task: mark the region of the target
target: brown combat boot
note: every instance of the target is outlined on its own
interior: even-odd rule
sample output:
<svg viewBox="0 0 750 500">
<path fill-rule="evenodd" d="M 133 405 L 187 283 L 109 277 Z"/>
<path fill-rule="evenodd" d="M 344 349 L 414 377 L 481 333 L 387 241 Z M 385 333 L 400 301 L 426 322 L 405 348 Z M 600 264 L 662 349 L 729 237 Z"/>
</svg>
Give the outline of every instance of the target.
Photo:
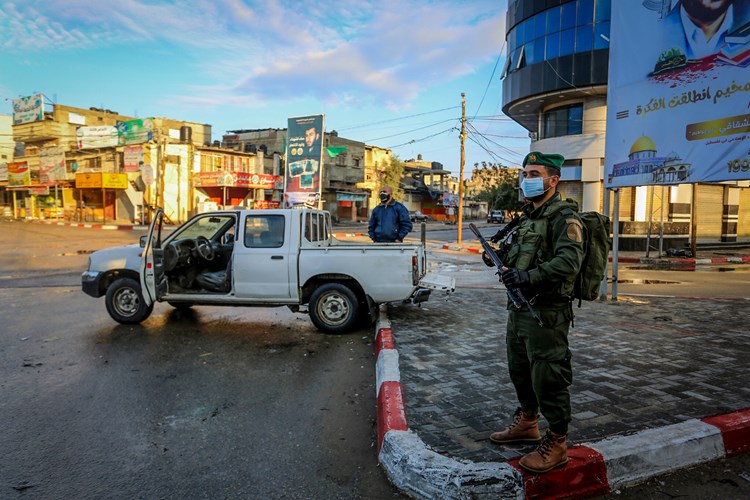
<svg viewBox="0 0 750 500">
<path fill-rule="evenodd" d="M 534 412 L 524 412 L 521 408 L 517 408 L 512 423 L 503 431 L 495 432 L 490 435 L 490 441 L 497 444 L 504 444 L 518 442 L 538 442 L 541 438 L 538 428 L 538 415 Z"/>
<path fill-rule="evenodd" d="M 536 473 L 544 473 L 556 467 L 562 466 L 568 462 L 566 435 L 555 433 L 548 429 L 546 433 L 536 450 L 522 457 L 519 463 L 520 467 L 528 471 Z"/>
</svg>

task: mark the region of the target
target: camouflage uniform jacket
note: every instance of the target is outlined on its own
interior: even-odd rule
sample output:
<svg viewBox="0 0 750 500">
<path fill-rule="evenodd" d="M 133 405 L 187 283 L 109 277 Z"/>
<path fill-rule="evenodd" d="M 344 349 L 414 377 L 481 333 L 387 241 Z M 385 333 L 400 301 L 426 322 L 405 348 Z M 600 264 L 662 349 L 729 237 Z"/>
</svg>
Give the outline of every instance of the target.
<svg viewBox="0 0 750 500">
<path fill-rule="evenodd" d="M 583 226 L 577 214 L 578 204 L 572 199 L 562 200 L 558 192 L 553 197 L 536 210 L 531 203 L 524 208 L 519 225 L 513 233 L 504 259 L 506 266 L 528 271 L 531 284 L 531 288 L 523 293 L 529 298 L 536 296 L 539 304 L 568 302 L 573 293 L 573 287 L 584 256 L 583 241 Z"/>
</svg>

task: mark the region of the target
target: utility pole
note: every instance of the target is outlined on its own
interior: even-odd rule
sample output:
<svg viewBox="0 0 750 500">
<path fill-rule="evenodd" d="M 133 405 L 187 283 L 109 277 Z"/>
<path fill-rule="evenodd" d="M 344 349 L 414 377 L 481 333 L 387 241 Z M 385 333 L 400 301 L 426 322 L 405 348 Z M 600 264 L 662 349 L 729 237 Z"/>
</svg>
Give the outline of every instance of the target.
<svg viewBox="0 0 750 500">
<path fill-rule="evenodd" d="M 466 122 L 466 108 L 465 93 L 461 92 L 462 104 L 462 116 L 461 123 L 460 146 L 460 162 L 459 185 L 458 219 L 458 227 L 457 240 L 458 244 L 462 244 L 463 202 L 464 194 L 463 183 L 465 160 L 465 142 L 466 134 L 465 130 Z"/>
</svg>

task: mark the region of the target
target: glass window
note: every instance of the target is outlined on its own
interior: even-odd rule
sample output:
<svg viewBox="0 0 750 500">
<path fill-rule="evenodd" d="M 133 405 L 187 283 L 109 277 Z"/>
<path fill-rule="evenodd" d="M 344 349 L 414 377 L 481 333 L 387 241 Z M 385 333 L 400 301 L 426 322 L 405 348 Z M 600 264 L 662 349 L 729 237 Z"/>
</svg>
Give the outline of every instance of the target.
<svg viewBox="0 0 750 500">
<path fill-rule="evenodd" d="M 576 28 L 576 39 L 575 52 L 583 52 L 592 50 L 593 32 L 593 25 L 589 24 Z"/>
<path fill-rule="evenodd" d="M 534 19 L 530 18 L 522 22 L 521 25 L 523 29 L 523 43 L 527 43 L 533 39 L 534 31 L 534 23 L 533 25 Z"/>
<path fill-rule="evenodd" d="M 517 24 L 514 30 L 516 33 L 516 41 L 517 45 L 515 46 L 521 45 L 526 42 L 525 41 L 525 24 L 526 23 L 522 22 L 518 24 Z"/>
<path fill-rule="evenodd" d="M 552 33 L 560 31 L 560 7 L 558 6 L 548 10 L 547 17 L 547 33 Z"/>
<path fill-rule="evenodd" d="M 533 61 L 530 60 L 526 61 L 530 64 L 536 63 L 544 61 L 544 56 L 545 40 L 544 38 L 540 38 L 533 41 L 531 45 L 533 46 Z"/>
<path fill-rule="evenodd" d="M 546 12 L 542 12 L 534 16 L 535 25 L 534 38 L 539 38 L 543 37 L 546 33 L 546 21 L 547 17 Z"/>
<path fill-rule="evenodd" d="M 255 248 L 277 248 L 282 246 L 284 242 L 284 235 L 285 219 L 283 215 L 254 215 L 246 217 L 245 232 L 245 246 Z"/>
<path fill-rule="evenodd" d="M 611 21 L 611 0 L 596 0 L 595 5 L 595 22 L 607 21 Z"/>
<path fill-rule="evenodd" d="M 518 30 L 515 28 L 508 33 L 508 38 L 507 40 L 508 46 L 512 51 L 516 46 L 516 42 Z"/>
<path fill-rule="evenodd" d="M 547 60 L 552 59 L 559 57 L 560 53 L 560 33 L 556 32 L 546 37 L 546 53 L 545 57 Z"/>
<path fill-rule="evenodd" d="M 608 40 L 610 35 L 610 22 L 604 22 L 602 23 L 597 23 L 594 27 L 594 49 L 600 49 L 609 48 L 610 45 Z"/>
<path fill-rule="evenodd" d="M 572 105 L 555 108 L 543 113 L 543 124 L 544 138 L 548 138 L 579 134 L 582 134 L 582 126 L 583 104 Z"/>
<path fill-rule="evenodd" d="M 571 54 L 574 52 L 575 30 L 573 29 L 569 29 L 561 32 L 560 35 L 560 48 L 559 55 L 562 56 Z"/>
<path fill-rule="evenodd" d="M 572 28 L 576 25 L 576 6 L 575 2 L 569 2 L 561 6 L 561 29 L 565 29 Z"/>
<path fill-rule="evenodd" d="M 583 104 L 576 104 L 578 105 L 573 105 L 568 108 L 568 117 L 567 121 L 568 125 L 568 135 L 582 134 L 583 116 Z"/>
<path fill-rule="evenodd" d="M 577 25 L 582 25 L 590 23 L 593 23 L 594 13 L 594 0 L 577 0 L 578 11 L 577 20 Z"/>
</svg>

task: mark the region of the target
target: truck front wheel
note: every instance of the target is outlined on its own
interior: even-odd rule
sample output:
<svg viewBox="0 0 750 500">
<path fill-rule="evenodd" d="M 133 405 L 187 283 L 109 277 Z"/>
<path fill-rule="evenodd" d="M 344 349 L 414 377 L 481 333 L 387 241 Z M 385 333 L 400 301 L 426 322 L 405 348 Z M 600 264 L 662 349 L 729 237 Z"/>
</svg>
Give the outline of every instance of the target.
<svg viewBox="0 0 750 500">
<path fill-rule="evenodd" d="M 153 309 L 153 303 L 147 306 L 143 298 L 140 284 L 134 280 L 129 278 L 120 278 L 112 283 L 108 288 L 106 293 L 105 302 L 107 310 L 110 316 L 116 321 L 123 324 L 136 324 L 140 323 L 149 317 Z"/>
<path fill-rule="evenodd" d="M 355 294 L 345 285 L 338 283 L 328 283 L 320 286 L 312 293 L 309 304 L 309 314 L 314 325 L 323 332 L 336 334 L 349 332 L 356 323 L 359 316 L 359 303 Z"/>
</svg>

